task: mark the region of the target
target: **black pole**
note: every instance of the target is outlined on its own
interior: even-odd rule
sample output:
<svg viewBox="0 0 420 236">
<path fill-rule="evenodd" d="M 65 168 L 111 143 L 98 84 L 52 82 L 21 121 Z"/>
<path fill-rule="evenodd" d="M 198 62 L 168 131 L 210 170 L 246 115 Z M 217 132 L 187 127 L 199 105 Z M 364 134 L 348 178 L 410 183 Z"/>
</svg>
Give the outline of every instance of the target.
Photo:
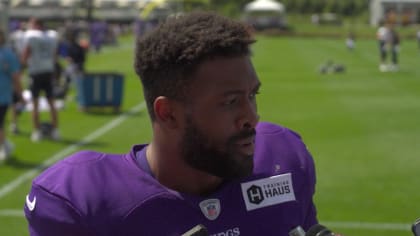
<svg viewBox="0 0 420 236">
<path fill-rule="evenodd" d="M 86 3 L 87 4 L 86 7 L 86 19 L 88 23 L 91 23 L 93 19 L 93 11 L 94 7 L 93 4 L 93 0 L 87 0 Z"/>
<path fill-rule="evenodd" d="M 0 29 L 1 27 L 4 31 L 6 37 L 8 37 L 9 33 L 8 34 L 9 26 L 9 19 L 10 1 L 8 0 L 0 0 Z"/>
</svg>

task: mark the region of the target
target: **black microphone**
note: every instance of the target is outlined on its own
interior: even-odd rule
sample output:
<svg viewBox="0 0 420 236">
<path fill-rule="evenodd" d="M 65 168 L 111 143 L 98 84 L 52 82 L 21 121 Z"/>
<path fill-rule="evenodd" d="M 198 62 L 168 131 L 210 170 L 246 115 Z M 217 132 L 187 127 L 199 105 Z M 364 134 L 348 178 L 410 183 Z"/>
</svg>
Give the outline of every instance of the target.
<svg viewBox="0 0 420 236">
<path fill-rule="evenodd" d="M 419 218 L 413 223 L 412 228 L 412 230 L 414 234 L 414 236 L 420 236 L 420 218 Z"/>
<path fill-rule="evenodd" d="M 311 226 L 307 232 L 305 236 L 334 236 L 335 234 L 330 230 L 326 227 L 322 225 L 318 224 L 314 224 L 316 225 Z"/>
<path fill-rule="evenodd" d="M 183 234 L 181 235 L 184 236 L 207 236 L 209 235 L 207 229 L 204 225 L 200 224 L 196 226 L 189 230 Z"/>
</svg>

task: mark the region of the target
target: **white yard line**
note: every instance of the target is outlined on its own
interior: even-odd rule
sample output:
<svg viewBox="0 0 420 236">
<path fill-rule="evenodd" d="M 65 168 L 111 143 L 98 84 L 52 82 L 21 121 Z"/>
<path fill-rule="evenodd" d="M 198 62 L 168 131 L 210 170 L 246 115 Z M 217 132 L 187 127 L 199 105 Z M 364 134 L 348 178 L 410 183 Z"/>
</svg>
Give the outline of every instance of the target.
<svg viewBox="0 0 420 236">
<path fill-rule="evenodd" d="M 6 209 L 0 210 L 0 217 L 25 217 L 23 208 L 23 204 L 21 210 L 15 209 Z"/>
<path fill-rule="evenodd" d="M 405 223 L 375 222 L 376 223 L 370 222 L 343 222 L 329 221 L 325 221 L 320 223 L 330 228 L 339 229 L 355 229 L 372 230 L 395 231 L 410 231 L 410 224 Z M 23 218 L 24 216 L 23 206 L 21 210 L 17 209 L 6 209 L 0 210 L 0 217 L 7 217 L 11 218 L 14 217 L 18 217 Z"/>
<path fill-rule="evenodd" d="M 343 222 L 329 221 L 321 222 L 321 224 L 331 228 L 346 229 L 357 229 L 376 230 L 397 231 L 410 231 L 411 225 L 406 223 L 402 223 L 380 222 Z"/>
<path fill-rule="evenodd" d="M 2 198 L 11 192 L 25 182 L 30 180 L 36 176 L 40 171 L 51 165 L 57 161 L 74 152 L 84 145 L 94 140 L 103 135 L 107 132 L 113 129 L 119 125 L 126 120 L 129 116 L 129 114 L 137 112 L 144 110 L 146 106 L 144 102 L 143 102 L 130 109 L 129 113 L 124 113 L 120 115 L 103 126 L 86 136 L 79 142 L 68 146 L 47 159 L 38 166 L 22 174 L 12 181 L 5 185 L 0 187 L 0 199 Z"/>
</svg>

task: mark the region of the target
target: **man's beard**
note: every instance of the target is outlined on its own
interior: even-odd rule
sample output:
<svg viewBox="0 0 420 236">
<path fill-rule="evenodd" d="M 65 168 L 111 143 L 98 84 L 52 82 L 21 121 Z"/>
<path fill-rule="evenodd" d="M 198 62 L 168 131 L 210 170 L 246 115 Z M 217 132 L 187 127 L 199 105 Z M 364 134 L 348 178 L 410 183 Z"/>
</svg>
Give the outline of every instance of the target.
<svg viewBox="0 0 420 236">
<path fill-rule="evenodd" d="M 248 138 L 255 135 L 255 129 L 248 129 L 230 137 L 223 145 L 221 151 L 221 147 L 202 132 L 199 131 L 192 121 L 192 119 L 188 117 L 186 123 L 186 127 L 184 137 L 181 142 L 182 148 L 182 154 L 186 163 L 192 167 L 223 179 L 227 180 L 249 176 L 253 170 L 253 155 L 246 155 L 238 152 L 236 143 L 241 139 Z"/>
</svg>

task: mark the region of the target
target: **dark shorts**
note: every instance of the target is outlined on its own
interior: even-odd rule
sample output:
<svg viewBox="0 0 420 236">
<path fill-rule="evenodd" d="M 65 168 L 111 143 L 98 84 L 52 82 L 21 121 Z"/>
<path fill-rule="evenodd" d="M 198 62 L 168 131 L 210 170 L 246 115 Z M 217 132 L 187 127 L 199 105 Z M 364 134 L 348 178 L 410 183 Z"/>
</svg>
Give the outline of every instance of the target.
<svg viewBox="0 0 420 236">
<path fill-rule="evenodd" d="M 48 73 L 30 74 L 31 80 L 30 88 L 32 95 L 33 98 L 38 98 L 40 94 L 41 91 L 45 91 L 45 95 L 48 99 L 53 97 L 53 73 L 51 72 L 46 72 Z"/>
<path fill-rule="evenodd" d="M 0 129 L 3 129 L 4 128 L 4 124 L 6 115 L 8 109 L 8 105 L 0 105 Z"/>
<path fill-rule="evenodd" d="M 14 104 L 16 104 L 20 102 L 20 97 L 18 93 L 14 92 L 13 91 L 12 102 Z"/>
<path fill-rule="evenodd" d="M 379 48 L 381 53 L 386 53 L 387 49 L 386 46 L 386 42 L 381 40 L 377 43 L 379 44 Z"/>
</svg>

